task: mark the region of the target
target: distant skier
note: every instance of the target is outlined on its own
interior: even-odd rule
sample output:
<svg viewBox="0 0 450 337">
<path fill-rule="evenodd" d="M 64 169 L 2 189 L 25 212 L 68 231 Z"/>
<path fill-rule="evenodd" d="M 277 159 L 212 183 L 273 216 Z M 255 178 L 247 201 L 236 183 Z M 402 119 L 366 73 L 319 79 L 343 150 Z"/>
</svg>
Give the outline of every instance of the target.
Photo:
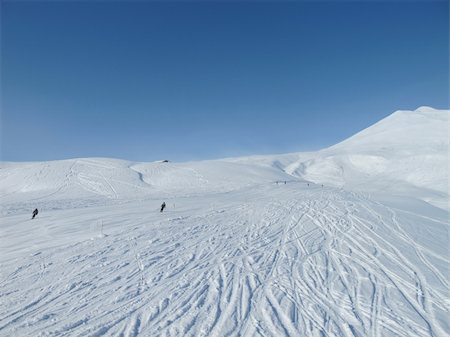
<svg viewBox="0 0 450 337">
<path fill-rule="evenodd" d="M 163 202 L 161 206 L 160 212 L 164 212 L 162 211 L 164 210 L 166 206 L 165 202 Z"/>
<path fill-rule="evenodd" d="M 38 213 L 38 209 L 37 208 L 35 209 L 34 210 L 32 214 L 32 219 L 36 218 L 35 217 Z"/>
</svg>

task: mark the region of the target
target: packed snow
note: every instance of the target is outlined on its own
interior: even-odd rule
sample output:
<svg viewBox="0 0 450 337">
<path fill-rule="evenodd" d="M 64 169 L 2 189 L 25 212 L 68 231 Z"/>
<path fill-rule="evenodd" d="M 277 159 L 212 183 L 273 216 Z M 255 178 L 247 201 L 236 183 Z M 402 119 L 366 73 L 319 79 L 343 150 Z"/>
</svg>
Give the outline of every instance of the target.
<svg viewBox="0 0 450 337">
<path fill-rule="evenodd" d="M 399 111 L 337 145 L 315 152 L 179 163 L 169 162 L 139 163 L 115 159 L 91 158 L 46 162 L 18 163 L 3 162 L 0 166 L 0 250 L 0 336 L 356 336 L 450 336 L 449 233 L 449 111 L 422 107 L 414 111 Z M 40 210 L 35 219 L 30 218 L 34 207 Z M 167 208 L 160 213 L 160 205 L 165 200 Z"/>
</svg>

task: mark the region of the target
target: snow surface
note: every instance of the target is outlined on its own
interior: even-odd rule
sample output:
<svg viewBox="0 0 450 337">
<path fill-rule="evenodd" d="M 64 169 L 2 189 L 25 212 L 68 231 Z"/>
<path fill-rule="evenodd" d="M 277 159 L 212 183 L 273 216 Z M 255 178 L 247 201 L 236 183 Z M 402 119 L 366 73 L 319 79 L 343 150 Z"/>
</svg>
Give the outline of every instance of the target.
<svg viewBox="0 0 450 337">
<path fill-rule="evenodd" d="M 449 111 L 423 107 L 413 111 L 399 111 L 341 143 L 318 152 L 263 156 L 183 163 L 138 163 L 114 159 L 95 158 L 33 163 L 4 163 L 0 165 L 1 212 L 0 219 L 0 336 L 383 336 L 450 336 L 449 233 Z M 31 212 L 36 206 L 41 213 L 31 221 Z M 164 213 L 158 211 L 163 200 L 168 205 Z"/>
</svg>

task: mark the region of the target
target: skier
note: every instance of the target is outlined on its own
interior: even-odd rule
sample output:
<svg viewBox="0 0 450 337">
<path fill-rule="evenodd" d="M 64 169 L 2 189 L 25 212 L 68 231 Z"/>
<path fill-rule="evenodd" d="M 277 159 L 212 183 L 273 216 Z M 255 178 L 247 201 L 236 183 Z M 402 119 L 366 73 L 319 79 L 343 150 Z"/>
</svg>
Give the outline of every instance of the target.
<svg viewBox="0 0 450 337">
<path fill-rule="evenodd" d="M 163 202 L 161 206 L 160 212 L 164 212 L 163 211 L 166 206 L 165 202 Z"/>
<path fill-rule="evenodd" d="M 38 209 L 37 208 L 35 209 L 34 210 L 32 214 L 32 219 L 36 218 L 35 217 L 38 213 Z"/>
</svg>

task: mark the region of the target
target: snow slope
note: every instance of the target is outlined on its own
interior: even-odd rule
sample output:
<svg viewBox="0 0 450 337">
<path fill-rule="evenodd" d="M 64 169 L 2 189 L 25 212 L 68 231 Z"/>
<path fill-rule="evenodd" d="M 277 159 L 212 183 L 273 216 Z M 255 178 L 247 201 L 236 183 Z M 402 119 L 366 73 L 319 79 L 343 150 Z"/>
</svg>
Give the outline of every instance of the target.
<svg viewBox="0 0 450 337">
<path fill-rule="evenodd" d="M 397 111 L 386 118 L 340 143 L 321 151 L 310 153 L 302 153 L 271 157 L 254 157 L 250 162 L 254 160 L 282 168 L 286 173 L 320 184 L 324 184 L 356 191 L 393 194 L 400 196 L 414 196 L 444 209 L 449 210 L 448 198 L 450 165 L 449 158 L 450 131 L 449 110 L 439 110 L 428 107 L 421 107 L 414 111 Z M 244 162 L 249 162 L 247 158 L 241 158 L 231 161 Z"/>
<path fill-rule="evenodd" d="M 0 227 L 0 336 L 375 336 L 446 336 L 450 335 L 449 241 L 448 194 L 448 145 L 448 111 L 421 108 L 413 112 L 398 112 L 340 144 L 318 152 L 182 163 L 137 163 L 113 159 L 95 158 L 36 163 L 1 163 L 0 170 L 1 208 Z M 30 221 L 31 209 L 39 206 L 40 212 L 36 219 Z M 160 214 L 159 206 L 165 199 L 167 210 Z"/>
<path fill-rule="evenodd" d="M 0 169 L 0 180 L 2 184 L 2 192 L 0 199 L 2 206 L 1 212 L 5 214 L 35 207 L 41 207 L 55 209 L 67 208 L 86 204 L 86 200 L 90 200 L 90 204 L 109 204 L 152 197 L 163 198 L 169 198 L 175 196 L 188 196 L 231 191 L 262 183 L 268 183 L 273 181 L 293 178 L 279 169 L 257 165 L 213 161 L 182 163 L 165 163 L 161 162 L 147 163 L 136 163 L 122 160 L 101 158 L 90 158 L 36 163 L 3 163 Z"/>
</svg>

